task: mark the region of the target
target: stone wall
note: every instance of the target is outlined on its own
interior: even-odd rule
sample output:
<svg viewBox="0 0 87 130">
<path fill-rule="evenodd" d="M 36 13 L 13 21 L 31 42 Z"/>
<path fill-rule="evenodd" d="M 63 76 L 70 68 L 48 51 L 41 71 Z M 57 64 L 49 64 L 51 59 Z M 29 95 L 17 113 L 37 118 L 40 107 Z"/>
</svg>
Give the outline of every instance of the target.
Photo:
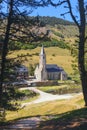
<svg viewBox="0 0 87 130">
<path fill-rule="evenodd" d="M 40 81 L 42 82 L 39 81 L 37 82 L 35 82 L 31 84 L 32 88 L 34 86 L 54 86 L 58 85 L 58 81 Z"/>
</svg>

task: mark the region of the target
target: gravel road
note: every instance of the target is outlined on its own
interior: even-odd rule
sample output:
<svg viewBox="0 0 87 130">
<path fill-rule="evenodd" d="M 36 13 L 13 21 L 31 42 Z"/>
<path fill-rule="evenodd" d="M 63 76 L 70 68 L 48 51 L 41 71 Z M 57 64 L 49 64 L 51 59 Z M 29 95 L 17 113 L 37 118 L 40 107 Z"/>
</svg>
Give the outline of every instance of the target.
<svg viewBox="0 0 87 130">
<path fill-rule="evenodd" d="M 81 93 L 76 94 L 78 93 L 73 94 L 69 94 L 57 95 L 50 94 L 37 89 L 36 87 L 28 87 L 26 88 L 22 88 L 22 90 L 27 89 L 28 89 L 40 94 L 40 97 L 39 95 L 38 99 L 35 100 L 28 103 L 24 103 L 23 102 L 22 107 L 32 104 L 40 103 L 43 102 L 56 100 L 69 99 L 74 97 L 78 95 L 79 94 Z"/>
</svg>

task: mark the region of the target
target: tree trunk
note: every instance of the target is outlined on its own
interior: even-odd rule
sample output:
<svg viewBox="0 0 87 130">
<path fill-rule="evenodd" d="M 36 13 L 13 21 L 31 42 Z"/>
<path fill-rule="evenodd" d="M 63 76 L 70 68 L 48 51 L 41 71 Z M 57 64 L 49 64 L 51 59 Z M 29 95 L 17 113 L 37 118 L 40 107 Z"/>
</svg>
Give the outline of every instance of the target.
<svg viewBox="0 0 87 130">
<path fill-rule="evenodd" d="M 86 107 L 87 105 L 87 73 L 83 75 L 82 78 L 82 87 L 83 93 L 85 104 Z"/>
<path fill-rule="evenodd" d="M 79 59 L 78 64 L 79 62 L 79 68 L 81 80 L 83 93 L 85 104 L 86 107 L 87 105 L 87 73 L 85 67 L 85 51 L 84 53 L 85 47 L 85 34 L 81 32 L 83 32 L 84 31 L 79 32 L 81 33 L 80 37 L 79 48 Z"/>
<path fill-rule="evenodd" d="M 84 52 L 84 48 L 85 44 L 84 46 L 85 41 L 84 40 L 84 36 L 81 36 L 79 46 L 79 58 L 78 63 L 80 74 L 82 86 L 83 93 L 85 104 L 86 107 L 87 105 L 87 72 L 85 68 L 85 62 L 84 64 L 85 60 Z M 81 44 L 82 43 L 84 44 Z"/>
<path fill-rule="evenodd" d="M 7 20 L 7 25 L 6 30 L 5 37 L 3 45 L 2 53 L 1 60 L 1 72 L 0 79 L 1 77 L 0 82 L 0 106 L 2 106 L 2 101 L 3 91 L 3 87 L 4 75 L 6 60 L 6 56 L 8 51 L 8 47 L 9 37 L 10 29 L 12 22 L 13 8 L 13 0 L 10 0 L 9 5 L 9 14 L 7 19 L 8 21 Z"/>
<path fill-rule="evenodd" d="M 85 36 L 85 31 L 86 25 L 85 27 L 86 24 L 85 15 L 84 0 L 78 0 L 79 4 L 80 19 L 79 34 L 79 46 L 78 59 L 78 63 L 80 74 L 82 86 L 83 93 L 85 104 L 86 107 L 87 105 L 87 73 L 85 67 L 85 41 L 86 43 Z"/>
</svg>

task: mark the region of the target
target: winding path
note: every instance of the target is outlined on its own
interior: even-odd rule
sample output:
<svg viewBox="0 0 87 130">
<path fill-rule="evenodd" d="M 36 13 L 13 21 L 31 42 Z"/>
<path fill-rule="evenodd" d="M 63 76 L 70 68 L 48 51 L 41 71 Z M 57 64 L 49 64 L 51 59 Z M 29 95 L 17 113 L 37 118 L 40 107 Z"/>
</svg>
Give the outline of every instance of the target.
<svg viewBox="0 0 87 130">
<path fill-rule="evenodd" d="M 76 94 L 78 93 L 73 94 L 69 94 L 57 95 L 50 94 L 37 89 L 36 87 L 28 87 L 26 88 L 22 88 L 22 90 L 28 89 L 40 94 L 39 98 L 31 102 L 27 103 L 23 103 L 22 106 L 23 107 L 28 105 L 33 104 L 44 102 L 49 101 L 58 100 L 65 99 L 69 99 L 74 97 L 80 94 L 81 93 Z"/>
<path fill-rule="evenodd" d="M 15 121 L 15 122 L 8 126 L 4 126 L 0 127 L 0 130 L 29 130 L 37 128 L 42 120 L 44 120 L 40 117 L 32 117 L 30 118 L 25 119 L 21 119 L 17 121 Z M 22 107 L 32 104 L 40 103 L 43 102 L 56 100 L 65 99 L 69 99 L 77 96 L 81 93 L 77 94 L 71 94 L 57 95 L 49 94 L 45 92 L 41 91 L 34 87 L 28 87 L 26 88 L 20 88 L 23 90 L 28 89 L 36 92 L 40 94 L 39 98 L 31 102 L 27 103 L 23 103 L 22 106 Z"/>
</svg>

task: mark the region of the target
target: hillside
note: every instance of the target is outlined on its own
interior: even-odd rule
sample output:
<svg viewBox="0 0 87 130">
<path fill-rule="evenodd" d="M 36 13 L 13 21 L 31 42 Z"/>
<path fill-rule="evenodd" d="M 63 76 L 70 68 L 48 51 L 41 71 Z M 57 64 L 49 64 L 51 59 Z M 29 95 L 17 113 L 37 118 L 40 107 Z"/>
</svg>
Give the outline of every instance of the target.
<svg viewBox="0 0 87 130">
<path fill-rule="evenodd" d="M 58 66 L 62 66 L 68 74 L 74 73 L 73 72 L 72 65 L 72 61 L 73 59 L 71 55 L 70 56 L 70 51 L 66 49 L 64 49 L 57 47 L 48 47 L 50 48 L 45 48 L 46 56 L 47 65 L 48 64 L 57 64 Z M 8 57 L 11 58 L 17 58 L 17 56 L 19 61 L 20 59 L 23 60 L 23 64 L 27 66 L 28 68 L 29 66 L 29 64 L 35 65 L 39 63 L 39 55 L 41 48 L 40 47 L 30 50 L 17 50 L 10 52 L 9 53 Z"/>
<path fill-rule="evenodd" d="M 55 17 L 43 16 L 39 16 L 40 21 L 42 21 L 42 23 L 53 26 L 56 25 L 60 24 L 63 25 L 74 25 L 74 23 L 60 18 Z"/>
<path fill-rule="evenodd" d="M 66 43 L 70 43 L 68 44 L 74 43 L 76 39 L 76 35 L 78 35 L 78 30 L 76 26 L 73 22 L 67 21 L 66 20 L 54 17 L 52 17 L 46 16 L 48 17 L 44 16 L 42 17 L 40 16 L 39 20 L 40 18 L 40 24 L 43 25 L 40 29 L 40 31 L 44 32 L 45 34 L 46 30 L 49 30 L 49 35 L 48 36 L 51 40 L 54 39 L 58 40 L 59 41 L 64 41 Z"/>
<path fill-rule="evenodd" d="M 48 39 L 49 37 L 48 42 L 50 38 L 51 41 L 55 39 L 58 41 L 62 41 L 66 44 L 67 43 L 71 44 L 75 43 L 76 37 L 77 34 L 78 36 L 78 30 L 74 23 L 67 21 L 63 19 L 61 19 L 54 17 L 40 17 L 40 23 L 42 23 L 43 21 L 44 25 L 45 26 L 40 27 L 39 30 L 41 32 L 46 33 L 47 30 L 49 30 L 49 32 Z"/>
<path fill-rule="evenodd" d="M 50 27 L 51 34 L 50 34 L 52 39 L 53 38 L 54 38 L 60 41 L 64 41 L 66 43 L 71 44 L 75 43 L 76 37 L 76 36 L 78 33 L 78 31 L 75 25 L 63 25 L 59 24 L 61 25 L 57 25 L 54 27 L 50 26 L 49 29 Z"/>
<path fill-rule="evenodd" d="M 78 34 L 78 30 L 76 26 L 71 22 L 61 19 L 54 17 L 40 17 L 39 19 L 39 24 L 40 25 L 36 26 L 37 24 L 34 25 L 34 23 L 35 22 L 38 21 L 37 18 L 33 17 L 28 17 L 28 20 L 33 22 L 29 23 L 28 23 L 22 19 L 21 20 L 21 26 L 18 22 L 14 24 L 12 24 L 11 31 L 12 35 L 11 33 L 10 40 L 9 49 L 12 50 L 29 49 L 33 49 L 37 47 L 42 45 L 42 44 L 46 47 L 58 46 L 58 47 L 62 48 L 66 48 L 71 47 L 71 44 L 74 44 L 76 39 L 76 35 Z M 3 39 L 3 37 L 2 37 L 5 32 L 5 26 L 7 26 L 3 23 L 6 23 L 6 19 L 2 24 L 1 22 L 1 29 L 2 27 L 0 34 L 0 41 L 4 40 Z M 44 36 L 45 34 L 46 36 Z M 47 35 L 46 34 L 47 32 Z"/>
<path fill-rule="evenodd" d="M 72 23 L 71 22 L 60 19 L 53 17 L 40 17 L 40 24 L 39 29 L 38 27 L 37 29 L 34 25 L 32 29 L 33 31 L 34 32 L 39 34 L 43 33 L 44 35 L 48 29 L 49 33 L 48 36 L 41 40 L 32 42 L 21 42 L 20 40 L 15 42 L 14 41 L 10 41 L 9 48 L 10 51 L 8 55 L 9 58 L 15 58 L 19 56 L 20 56 L 24 57 L 20 59 L 27 59 L 23 62 L 24 66 L 25 64 L 28 68 L 30 63 L 31 64 L 36 65 L 39 61 L 39 57 L 40 49 L 42 45 L 43 44 L 45 48 L 47 57 L 47 63 L 51 64 L 53 63 L 59 65 L 57 66 L 62 66 L 68 74 L 72 74 L 73 72 L 72 65 L 72 61 L 73 59 L 70 53 L 70 49 L 72 44 L 75 43 L 76 38 L 75 35 L 78 34 L 78 31 L 76 26 Z M 22 34 L 18 33 L 17 33 L 18 36 Z M 25 28 L 23 28 L 21 29 L 25 30 Z M 43 23 L 45 24 L 41 25 Z M 43 20 L 44 18 L 44 22 Z M 26 58 L 25 56 L 26 54 Z"/>
</svg>

